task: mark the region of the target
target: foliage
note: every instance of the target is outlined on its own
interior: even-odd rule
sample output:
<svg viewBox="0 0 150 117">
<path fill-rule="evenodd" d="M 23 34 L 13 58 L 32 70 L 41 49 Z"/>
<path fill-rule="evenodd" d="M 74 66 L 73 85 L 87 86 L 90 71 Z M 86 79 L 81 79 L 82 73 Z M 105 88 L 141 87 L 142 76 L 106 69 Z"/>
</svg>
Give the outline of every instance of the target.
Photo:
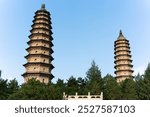
<svg viewBox="0 0 150 117">
<path fill-rule="evenodd" d="M 66 92 L 67 94 L 74 95 L 76 91 L 77 93 L 78 91 L 78 83 L 75 77 L 71 76 L 67 81 L 67 85 Z"/>
<path fill-rule="evenodd" d="M 86 87 L 89 93 L 90 91 L 91 93 L 92 94 L 100 94 L 102 90 L 102 85 L 103 83 L 102 82 L 101 71 L 100 71 L 98 66 L 96 65 L 95 61 L 92 61 L 91 68 L 87 71 L 86 76 L 87 74 L 86 79 Z"/>
<path fill-rule="evenodd" d="M 108 74 L 103 78 L 104 84 L 103 85 L 103 89 L 104 99 L 108 100 L 112 100 L 121 99 L 121 93 L 122 95 L 121 91 L 121 87 L 116 81 L 114 77 Z"/>
<path fill-rule="evenodd" d="M 136 82 L 137 86 L 137 91 L 139 99 L 146 100 L 150 100 L 150 62 L 147 67 L 143 76 L 144 78 L 139 80 L 138 82 L 137 80 L 137 84 Z"/>
<path fill-rule="evenodd" d="M 16 79 L 12 79 L 14 80 L 10 80 L 8 84 L 8 89 L 9 95 L 10 95 L 17 92 L 19 88 L 19 85 Z"/>
<path fill-rule="evenodd" d="M 34 79 L 32 79 L 28 81 L 28 83 L 23 84 L 19 90 L 8 98 L 11 99 L 13 99 L 26 100 L 24 99 L 29 100 L 40 100 L 55 99 L 55 95 L 53 86 L 50 84 L 46 84 L 39 82 L 41 81 L 37 81 Z"/>
<path fill-rule="evenodd" d="M 91 65 L 91 66 L 86 73 L 86 77 L 84 78 L 79 77 L 77 78 L 73 76 L 71 76 L 65 83 L 63 79 L 59 79 L 54 83 L 45 84 L 40 82 L 33 79 L 30 80 L 26 83 L 19 86 L 17 80 L 15 79 L 9 81 L 5 79 L 0 78 L 0 100 L 12 99 L 29 100 L 62 100 L 63 96 L 63 92 L 64 92 L 69 95 L 75 95 L 76 92 L 81 95 L 85 95 L 89 92 L 92 94 L 100 94 L 102 91 L 104 96 L 103 98 L 106 100 L 121 100 L 119 99 L 130 100 L 140 99 L 143 100 L 150 100 L 150 65 L 149 63 L 147 67 L 144 74 L 142 75 L 138 74 L 133 78 L 135 79 L 127 79 L 121 83 L 117 83 L 114 77 L 109 74 L 102 78 L 101 73 L 101 71 L 94 61 L 93 61 Z"/>
<path fill-rule="evenodd" d="M 149 63 L 145 71 L 144 76 L 145 79 L 150 79 L 150 63 Z"/>
<path fill-rule="evenodd" d="M 64 80 L 58 79 L 56 83 L 57 84 L 53 84 L 56 92 L 56 96 L 55 99 L 56 99 L 59 100 L 57 99 L 61 100 L 63 97 L 63 92 L 65 92 L 66 87 L 66 83 L 64 83 Z"/>
<path fill-rule="evenodd" d="M 80 77 L 77 79 L 78 87 L 78 94 L 82 95 L 85 94 L 83 95 L 87 94 L 86 86 L 86 82 L 85 79 L 84 79 Z"/>
<path fill-rule="evenodd" d="M 137 81 L 141 80 L 143 76 L 142 75 L 141 76 L 139 72 L 134 78 L 136 82 Z"/>
<path fill-rule="evenodd" d="M 6 79 L 7 80 L 3 79 L 0 79 L 0 98 L 1 100 L 5 100 L 9 98 L 10 95 L 18 91 L 19 87 L 17 80 L 15 79 L 9 81 Z"/>
<path fill-rule="evenodd" d="M 134 79 L 125 79 L 127 80 L 123 81 L 121 85 L 122 85 L 122 92 L 123 96 L 122 94 L 122 99 L 127 100 L 133 100 L 138 99 L 136 90 L 136 86 L 135 81 L 132 80 Z"/>
<path fill-rule="evenodd" d="M 8 80 L 0 79 L 0 99 L 3 100 L 8 98 L 8 87 L 7 89 L 8 85 Z"/>
</svg>

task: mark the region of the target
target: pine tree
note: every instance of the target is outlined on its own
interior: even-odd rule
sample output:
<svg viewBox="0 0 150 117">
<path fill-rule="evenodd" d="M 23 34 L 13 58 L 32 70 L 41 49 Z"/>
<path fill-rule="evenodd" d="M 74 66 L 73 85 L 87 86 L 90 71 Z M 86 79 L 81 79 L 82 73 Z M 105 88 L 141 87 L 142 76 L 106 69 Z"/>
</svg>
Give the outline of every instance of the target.
<svg viewBox="0 0 150 117">
<path fill-rule="evenodd" d="M 121 85 L 122 85 L 122 92 L 123 96 L 122 94 L 122 99 L 127 100 L 134 100 L 138 99 L 137 93 L 136 90 L 136 86 L 135 81 L 132 80 L 134 79 L 125 79 L 127 80 L 123 81 Z"/>
<path fill-rule="evenodd" d="M 0 100 L 6 100 L 7 99 L 9 94 L 8 89 L 8 80 L 3 80 L 5 79 L 0 78 Z"/>
<path fill-rule="evenodd" d="M 101 71 L 100 71 L 98 66 L 96 64 L 94 60 L 91 65 L 91 68 L 87 71 L 86 76 L 87 74 L 86 79 L 86 87 L 89 93 L 90 91 L 91 93 L 92 94 L 100 94 L 102 90 L 102 82 Z"/>
<path fill-rule="evenodd" d="M 136 82 L 137 81 L 138 81 L 142 79 L 142 74 L 141 76 L 139 72 L 134 78 Z"/>
<path fill-rule="evenodd" d="M 150 63 L 149 63 L 145 71 L 144 76 L 145 79 L 150 79 Z"/>
<path fill-rule="evenodd" d="M 22 85 L 20 89 L 15 93 L 14 93 L 8 98 L 10 99 L 14 99 L 17 100 L 15 99 L 23 100 L 21 99 L 26 100 L 42 100 L 55 99 L 56 97 L 56 93 L 53 86 L 50 84 L 46 84 L 39 82 L 41 81 L 37 81 L 34 79 L 29 80 L 27 83 L 26 83 Z"/>
<path fill-rule="evenodd" d="M 107 100 L 112 100 L 121 99 L 121 89 L 120 85 L 116 82 L 115 78 L 108 74 L 103 78 L 104 86 L 103 84 L 103 89 L 104 99 Z"/>
<path fill-rule="evenodd" d="M 84 79 L 80 77 L 77 79 L 78 85 L 78 94 L 83 95 L 87 94 L 87 90 L 85 86 L 86 84 L 85 79 Z"/>
<path fill-rule="evenodd" d="M 57 84 L 53 84 L 55 88 L 56 94 L 56 99 L 62 100 L 61 99 L 63 98 L 63 92 L 67 91 L 66 90 L 66 83 L 64 83 L 64 80 L 58 79 L 56 83 Z"/>
<path fill-rule="evenodd" d="M 67 81 L 67 82 L 66 86 L 67 84 L 66 89 L 66 93 L 69 95 L 74 95 L 77 91 L 78 93 L 78 83 L 75 77 L 71 76 Z"/>
<path fill-rule="evenodd" d="M 144 76 L 144 79 L 143 79 L 136 83 L 138 83 L 138 93 L 139 99 L 148 100 L 150 100 L 150 62 L 147 67 L 143 76 Z"/>
<path fill-rule="evenodd" d="M 16 79 L 12 79 L 14 80 L 10 80 L 8 83 L 8 85 L 9 95 L 10 95 L 18 91 L 19 87 L 18 83 Z"/>
</svg>

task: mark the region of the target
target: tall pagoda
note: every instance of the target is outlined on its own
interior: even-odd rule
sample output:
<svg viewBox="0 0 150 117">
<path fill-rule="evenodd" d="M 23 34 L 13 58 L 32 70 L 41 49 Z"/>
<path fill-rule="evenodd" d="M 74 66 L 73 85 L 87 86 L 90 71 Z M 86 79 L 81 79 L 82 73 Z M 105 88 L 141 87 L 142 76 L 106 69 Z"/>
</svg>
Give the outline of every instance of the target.
<svg viewBox="0 0 150 117">
<path fill-rule="evenodd" d="M 114 60 L 115 66 L 114 65 L 116 77 L 117 82 L 121 82 L 125 80 L 125 79 L 129 79 L 133 77 L 132 75 L 133 71 L 132 69 L 133 67 L 131 58 L 131 54 L 129 40 L 128 40 L 123 36 L 122 31 L 120 31 L 118 39 L 114 42 L 114 47 L 115 53 L 114 51 L 115 57 L 114 56 L 115 60 L 115 62 Z"/>
<path fill-rule="evenodd" d="M 42 4 L 41 9 L 36 11 L 35 14 L 32 26 L 31 25 L 32 29 L 30 30 L 31 34 L 29 36 L 29 41 L 26 43 L 30 46 L 26 49 L 28 53 L 28 55 L 24 57 L 26 58 L 27 62 L 24 66 L 26 70 L 26 72 L 22 75 L 24 78 L 24 79 L 26 83 L 29 79 L 33 78 L 40 81 L 41 82 L 46 83 L 46 84 L 50 82 L 53 77 L 54 77 L 51 72 L 54 67 L 51 63 L 52 63 L 53 59 L 52 55 L 53 51 L 52 48 L 53 44 L 52 41 L 53 39 L 52 34 L 53 34 L 51 30 L 52 29 L 51 25 L 51 21 L 50 14 L 45 8 L 45 4 Z"/>
</svg>

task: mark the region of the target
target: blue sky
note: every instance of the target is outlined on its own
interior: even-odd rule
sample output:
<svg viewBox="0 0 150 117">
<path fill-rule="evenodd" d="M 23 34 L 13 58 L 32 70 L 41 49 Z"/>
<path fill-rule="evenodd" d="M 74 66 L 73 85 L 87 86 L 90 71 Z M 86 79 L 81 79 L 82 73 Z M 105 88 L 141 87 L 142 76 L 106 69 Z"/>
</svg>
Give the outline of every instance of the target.
<svg viewBox="0 0 150 117">
<path fill-rule="evenodd" d="M 26 71 L 22 65 L 27 62 L 24 56 L 28 54 L 25 50 L 28 46 L 26 43 L 30 34 L 29 30 L 31 29 L 32 22 L 34 14 L 36 10 L 40 9 L 42 3 L 46 3 L 46 9 L 51 13 L 53 32 L 54 53 L 53 55 L 54 59 L 53 64 L 55 67 L 52 72 L 55 77 L 53 80 L 54 83 L 58 78 L 67 79 L 71 76 L 80 77 L 85 77 L 88 69 L 90 68 L 92 60 L 94 60 L 101 70 L 103 76 L 109 73 L 114 75 L 114 42 L 117 38 L 120 29 L 122 29 L 124 36 L 130 41 L 132 57 L 133 61 L 134 69 L 135 70 L 134 74 L 137 74 L 137 72 L 143 73 L 147 65 L 150 60 L 150 52 L 149 54 L 150 46 L 150 0 L 35 0 L 0 0 L 0 68 L 2 71 L 2 78 L 12 79 L 15 78 L 21 83 L 23 83 L 23 77 L 20 75 Z"/>
</svg>

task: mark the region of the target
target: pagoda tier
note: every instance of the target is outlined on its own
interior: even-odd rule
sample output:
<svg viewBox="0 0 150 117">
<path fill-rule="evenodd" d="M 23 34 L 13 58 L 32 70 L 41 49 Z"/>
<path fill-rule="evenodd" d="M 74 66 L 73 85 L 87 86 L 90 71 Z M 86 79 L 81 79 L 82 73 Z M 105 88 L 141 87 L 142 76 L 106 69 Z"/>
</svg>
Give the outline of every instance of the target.
<svg viewBox="0 0 150 117">
<path fill-rule="evenodd" d="M 51 48 L 43 46 L 31 46 L 26 49 L 29 53 L 32 53 L 33 50 L 36 54 L 36 50 L 37 52 L 40 48 L 41 51 L 38 52 L 41 52 L 42 55 L 42 51 L 44 53 L 45 51 L 45 54 L 48 50 L 50 54 L 51 53 L 52 54 L 54 52 Z"/>
<path fill-rule="evenodd" d="M 29 62 L 29 64 L 27 63 L 22 66 L 28 67 L 29 65 L 29 67 L 38 66 L 48 67 L 52 69 L 55 67 L 51 64 L 45 62 L 45 63 L 38 61 L 40 62 Z"/>
<path fill-rule="evenodd" d="M 131 58 L 131 55 L 127 54 L 118 54 L 120 55 L 116 55 L 115 58 L 115 59 L 120 56 L 127 56 Z M 132 60 L 131 59 L 131 61 L 132 61 Z"/>
<path fill-rule="evenodd" d="M 25 56 L 26 59 L 30 59 L 31 58 L 32 60 L 33 57 L 46 58 L 50 59 L 50 61 L 53 61 L 55 59 L 53 57 L 49 55 L 39 54 L 27 54 L 29 55 Z M 33 58 L 33 60 L 34 60 L 34 59 Z"/>
<path fill-rule="evenodd" d="M 114 47 L 115 53 L 114 51 L 115 57 L 114 56 L 115 60 L 115 62 L 114 60 L 115 66 L 114 65 L 116 77 L 117 82 L 121 82 L 125 80 L 126 79 L 132 78 L 133 77 L 132 74 L 134 71 L 132 69 L 133 67 L 131 58 L 131 54 L 129 40 L 126 39 L 123 35 L 121 31 L 120 32 L 118 39 L 114 42 Z"/>
<path fill-rule="evenodd" d="M 133 65 L 125 64 L 118 64 L 120 65 L 115 65 L 114 68 L 116 68 L 120 66 L 126 66 L 133 67 Z"/>
<path fill-rule="evenodd" d="M 26 43 L 30 46 L 31 45 L 35 46 L 33 45 L 37 42 L 38 44 L 39 42 L 41 46 L 43 43 L 43 46 L 49 45 L 47 46 L 53 47 L 54 46 L 52 42 L 47 40 L 39 39 L 35 39 L 37 40 L 31 40 Z M 37 45 L 37 44 L 36 43 L 36 45 Z"/>
<path fill-rule="evenodd" d="M 130 58 L 124 58 L 120 55 L 122 58 L 119 59 L 118 58 L 117 56 L 119 55 L 115 56 L 114 58 L 119 60 L 116 60 L 114 62 L 117 66 L 118 64 L 116 63 L 121 63 L 119 64 L 124 63 L 131 63 L 133 61 L 128 59 Z"/>
<path fill-rule="evenodd" d="M 23 65 L 25 67 L 26 71 L 22 76 L 23 76 L 26 83 L 29 79 L 34 78 L 39 81 L 47 84 L 48 83 L 49 83 L 54 76 L 51 73 L 51 72 L 54 67 L 51 63 L 52 63 L 53 59 L 52 54 L 54 52 L 52 48 L 53 46 L 52 40 L 53 40 L 52 34 L 53 34 L 51 30 L 52 29 L 51 25 L 51 21 L 50 14 L 45 8 L 45 5 L 43 4 L 40 10 L 36 11 L 35 14 L 33 22 L 32 26 L 31 24 L 32 29 L 29 31 L 32 33 L 28 36 L 30 40 L 26 43 L 30 46 L 25 50 L 29 53 L 25 57 L 27 61 L 28 62 Z"/>
</svg>

